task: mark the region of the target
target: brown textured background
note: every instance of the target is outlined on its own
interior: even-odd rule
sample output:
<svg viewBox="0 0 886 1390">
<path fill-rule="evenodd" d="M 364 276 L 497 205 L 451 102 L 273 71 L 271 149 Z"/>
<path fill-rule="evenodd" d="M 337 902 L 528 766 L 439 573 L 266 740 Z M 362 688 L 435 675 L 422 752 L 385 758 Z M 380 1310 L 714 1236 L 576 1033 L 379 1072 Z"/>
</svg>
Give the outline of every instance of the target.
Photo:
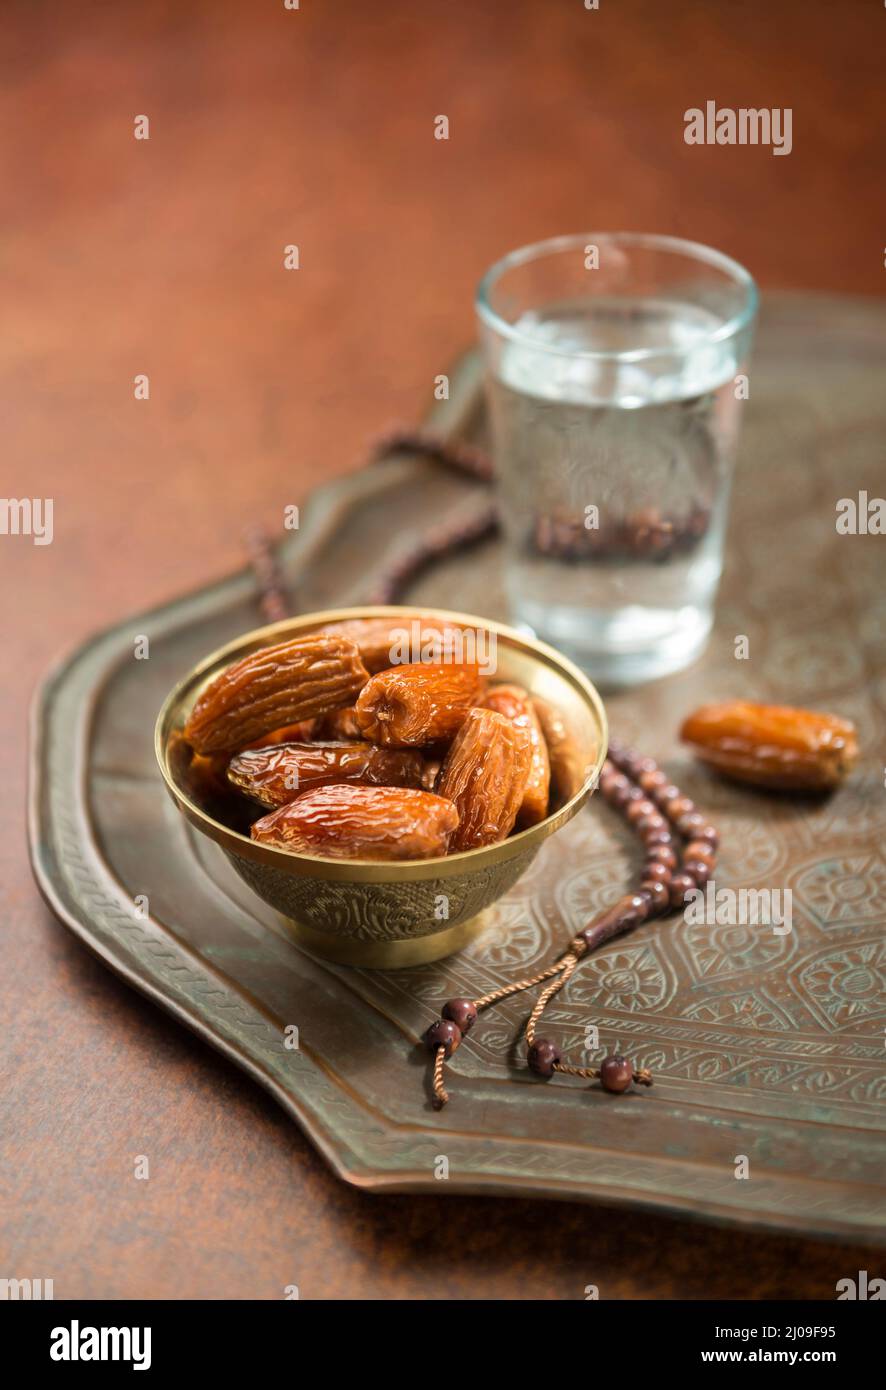
<svg viewBox="0 0 886 1390">
<path fill-rule="evenodd" d="M 278 0 L 59 6 L 31 1 L 5 7 L 0 123 L 4 171 L 3 493 L 55 498 L 55 544 L 0 537 L 5 667 L 2 685 L 0 891 L 4 918 L 1 1275 L 54 1278 L 57 1297 L 279 1297 L 290 1282 L 306 1297 L 580 1297 L 589 1282 L 605 1297 L 832 1297 L 836 1279 L 877 1262 L 865 1253 L 564 1205 L 362 1196 L 339 1185 L 272 1102 L 214 1055 L 116 981 L 59 929 L 36 895 L 23 853 L 24 712 L 32 685 L 53 658 L 92 630 L 232 568 L 247 516 L 275 523 L 320 478 L 355 467 L 368 434 L 421 411 L 435 377 L 472 335 L 471 291 L 484 265 L 513 245 L 558 231 L 621 227 L 685 234 L 733 253 L 767 286 L 882 294 L 884 225 L 880 100 L 885 11 L 870 3 L 698 4 L 603 0 L 595 13 L 576 0 L 456 0 L 448 5 L 306 0 L 292 13 Z M 682 142 L 682 111 L 712 97 L 722 106 L 792 106 L 794 153 L 781 159 L 762 148 L 689 148 Z M 132 376 L 150 375 L 151 401 L 133 401 Z M 445 112 L 452 126 L 448 143 L 433 140 L 433 118 Z M 133 1181 L 133 1156 L 150 1155 L 151 1181 Z M 300 245 L 301 270 L 282 270 L 283 246 Z M 150 116 L 151 141 L 133 140 L 133 118 Z"/>
</svg>

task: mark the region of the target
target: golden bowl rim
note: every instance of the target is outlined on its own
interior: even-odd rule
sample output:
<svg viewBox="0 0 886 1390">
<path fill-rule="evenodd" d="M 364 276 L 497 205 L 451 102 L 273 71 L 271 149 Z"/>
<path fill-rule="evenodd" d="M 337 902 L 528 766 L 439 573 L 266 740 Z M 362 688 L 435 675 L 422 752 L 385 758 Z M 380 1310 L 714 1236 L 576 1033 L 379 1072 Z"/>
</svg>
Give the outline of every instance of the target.
<svg viewBox="0 0 886 1390">
<path fill-rule="evenodd" d="M 198 830 L 234 855 L 277 868 L 293 876 L 359 882 L 403 882 L 452 877 L 513 858 L 538 846 L 575 816 L 595 789 L 608 751 L 608 721 L 603 701 L 595 686 L 577 666 L 556 649 L 505 624 L 473 614 L 426 605 L 360 605 L 322 610 L 292 617 L 249 630 L 207 655 L 179 680 L 163 701 L 155 723 L 154 751 L 165 786 L 180 813 Z M 554 669 L 574 686 L 591 710 L 598 726 L 599 745 L 594 765 L 576 793 L 553 814 L 501 842 L 430 859 L 410 861 L 346 860 L 300 854 L 258 843 L 221 823 L 197 806 L 175 782 L 168 765 L 168 731 L 185 691 L 197 684 L 204 673 L 230 655 L 229 665 L 244 648 L 254 645 L 273 645 L 281 634 L 335 622 L 387 616 L 409 618 L 439 618 L 464 627 L 483 628 Z"/>
</svg>

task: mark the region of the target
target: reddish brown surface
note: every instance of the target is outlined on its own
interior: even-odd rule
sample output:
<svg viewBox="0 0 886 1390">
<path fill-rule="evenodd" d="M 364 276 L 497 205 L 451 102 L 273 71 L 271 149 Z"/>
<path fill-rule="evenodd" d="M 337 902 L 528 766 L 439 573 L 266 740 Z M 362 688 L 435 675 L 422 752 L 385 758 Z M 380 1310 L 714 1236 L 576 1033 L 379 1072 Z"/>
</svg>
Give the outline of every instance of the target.
<svg viewBox="0 0 886 1390">
<path fill-rule="evenodd" d="M 408 4 L 220 3 L 36 6 L 29 1 L 4 10 L 5 70 L 0 96 L 6 177 L 4 328 L 0 343 L 4 414 L 4 493 L 55 498 L 55 544 L 0 537 L 7 662 L 1 690 L 2 837 L 5 1192 L 0 1227 L 0 1275 L 54 1278 L 57 1296 L 279 1297 L 290 1282 L 306 1297 L 581 1297 L 592 1282 L 604 1297 L 833 1296 L 835 1282 L 880 1256 L 561 1205 L 368 1197 L 342 1187 L 262 1092 L 109 975 L 63 932 L 37 898 L 22 852 L 23 718 L 29 691 L 50 661 L 89 632 L 233 567 L 246 517 L 278 524 L 282 509 L 324 476 L 355 466 L 367 434 L 418 412 L 434 380 L 472 333 L 470 293 L 484 265 L 514 244 L 567 229 L 627 227 L 689 235 L 734 253 L 768 286 L 882 293 L 884 280 L 880 124 L 883 12 L 873 5 L 602 4 L 596 13 L 572 2 Z M 779 159 L 763 148 L 689 148 L 682 143 L 682 110 L 713 97 L 721 105 L 794 107 L 794 153 Z M 449 143 L 433 141 L 433 118 L 445 112 L 452 123 Z M 150 374 L 151 401 L 134 401 L 132 377 Z M 283 246 L 300 245 L 301 270 L 282 270 Z M 150 116 L 151 141 L 133 140 L 133 117 Z M 137 1154 L 150 1156 L 150 1181 L 132 1179 Z"/>
</svg>

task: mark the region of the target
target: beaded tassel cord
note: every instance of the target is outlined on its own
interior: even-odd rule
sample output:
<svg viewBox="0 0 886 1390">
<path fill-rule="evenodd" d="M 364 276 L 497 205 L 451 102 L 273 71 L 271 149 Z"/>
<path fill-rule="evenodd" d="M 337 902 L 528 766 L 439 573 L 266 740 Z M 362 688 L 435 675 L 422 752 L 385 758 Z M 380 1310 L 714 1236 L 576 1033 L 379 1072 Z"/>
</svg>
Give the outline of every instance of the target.
<svg viewBox="0 0 886 1390">
<path fill-rule="evenodd" d="M 637 891 L 623 896 L 568 942 L 566 953 L 543 971 L 476 999 L 452 998 L 443 1006 L 442 1017 L 429 1028 L 423 1040 L 434 1055 L 432 1083 L 435 1108 L 441 1108 L 450 1100 L 443 1081 L 444 1065 L 475 1022 L 480 1011 L 504 999 L 548 981 L 528 1019 L 525 1032 L 528 1066 L 546 1080 L 556 1073 L 596 1080 L 609 1092 L 622 1093 L 633 1083 L 651 1087 L 652 1075 L 617 1053 L 605 1057 L 598 1068 L 576 1066 L 566 1061 L 555 1043 L 538 1035 L 538 1026 L 547 1004 L 566 985 L 583 958 L 610 939 L 631 931 L 648 919 L 683 907 L 687 893 L 705 884 L 714 869 L 718 832 L 654 761 L 612 739 L 600 779 L 600 791 L 608 803 L 621 812 L 645 846 L 645 858 Z M 682 847 L 682 863 L 677 850 Z"/>
<path fill-rule="evenodd" d="M 538 1025 L 549 1001 L 565 986 L 584 957 L 612 938 L 632 931 L 643 922 L 683 907 L 687 893 L 706 884 L 714 866 L 719 833 L 652 760 L 612 739 L 600 778 L 600 791 L 608 803 L 623 814 L 646 848 L 638 891 L 625 895 L 570 940 L 565 954 L 540 973 L 475 999 L 452 998 L 443 1006 L 442 1017 L 429 1028 L 423 1040 L 434 1056 L 432 1079 L 434 1106 L 441 1109 L 449 1099 L 443 1080 L 445 1064 L 483 1010 L 512 995 L 545 983 L 525 1027 L 528 1067 L 546 1080 L 556 1073 L 600 1081 L 604 1090 L 620 1094 L 633 1084 L 652 1086 L 651 1073 L 617 1054 L 605 1057 L 598 1068 L 574 1066 L 564 1059 L 556 1043 L 538 1036 Z M 383 572 L 370 599 L 375 604 L 395 603 L 407 584 L 432 562 L 495 534 L 499 516 L 493 503 L 484 503 L 468 521 L 430 530 Z M 492 463 L 482 449 L 449 443 L 423 431 L 403 430 L 380 439 L 370 453 L 370 463 L 400 452 L 417 453 L 484 484 L 492 481 Z M 260 527 L 248 533 L 248 547 L 264 615 L 270 623 L 286 616 L 289 608 L 271 544 Z"/>
</svg>

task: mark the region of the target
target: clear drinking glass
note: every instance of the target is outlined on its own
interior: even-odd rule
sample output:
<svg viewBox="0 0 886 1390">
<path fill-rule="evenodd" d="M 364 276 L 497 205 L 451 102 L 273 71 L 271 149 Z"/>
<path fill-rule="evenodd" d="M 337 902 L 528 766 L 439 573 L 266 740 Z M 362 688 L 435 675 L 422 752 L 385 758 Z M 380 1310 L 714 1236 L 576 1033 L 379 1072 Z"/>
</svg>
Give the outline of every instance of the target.
<svg viewBox="0 0 886 1390">
<path fill-rule="evenodd" d="M 506 548 L 507 584 L 513 619 L 571 656 L 602 684 L 628 684 L 679 669 L 698 656 L 709 634 L 722 562 L 723 539 L 740 405 L 747 396 L 746 367 L 758 299 L 751 275 L 730 258 L 701 245 L 661 236 L 621 233 L 560 237 L 515 251 L 490 268 L 479 287 L 477 301 Z"/>
</svg>

